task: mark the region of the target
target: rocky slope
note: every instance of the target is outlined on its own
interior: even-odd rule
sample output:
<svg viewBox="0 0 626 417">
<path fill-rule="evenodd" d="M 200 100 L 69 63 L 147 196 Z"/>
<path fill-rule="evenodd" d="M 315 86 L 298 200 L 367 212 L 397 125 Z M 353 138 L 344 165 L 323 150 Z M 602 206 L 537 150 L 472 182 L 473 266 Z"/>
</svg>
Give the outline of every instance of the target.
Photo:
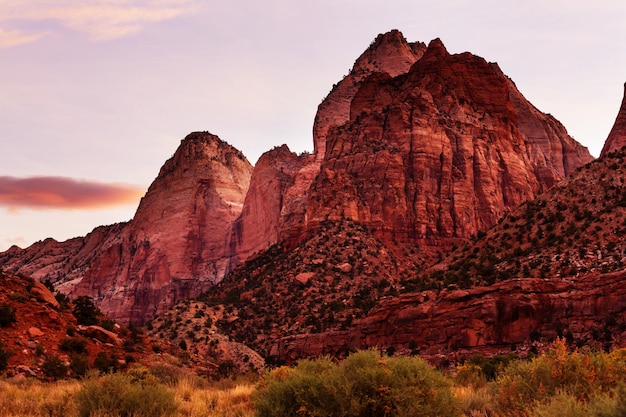
<svg viewBox="0 0 626 417">
<path fill-rule="evenodd" d="M 614 151 L 619 151 L 622 147 L 626 146 L 626 82 L 624 88 L 624 95 L 621 106 L 613 126 L 606 141 L 601 153 L 602 157 Z"/>
<path fill-rule="evenodd" d="M 578 280 L 544 279 L 515 279 L 484 287 L 476 287 L 466 290 L 414 293 L 381 300 L 368 316 L 355 322 L 351 328 L 314 334 L 302 334 L 275 341 L 270 352 L 282 361 L 291 362 L 296 358 L 313 357 L 325 354 L 341 355 L 351 351 L 373 347 L 407 353 L 412 351 L 426 357 L 460 360 L 477 353 L 511 352 L 523 355 L 528 353 L 534 345 L 563 336 L 571 343 L 580 346 L 626 346 L 626 275 L 622 272 L 609 274 L 590 274 Z"/>
<path fill-rule="evenodd" d="M 626 259 L 626 251 L 622 244 L 626 231 L 626 154 L 623 149 L 609 154 L 582 167 L 570 177 L 536 198 L 523 204 L 504 218 L 499 224 L 479 236 L 475 241 L 460 248 L 428 273 L 414 279 L 411 283 L 412 288 L 432 287 L 435 282 L 441 287 L 451 285 L 466 288 L 476 285 L 484 285 L 512 278 L 525 277 L 548 278 L 552 277 L 572 279 L 591 273 L 605 273 L 623 270 Z"/>
</svg>

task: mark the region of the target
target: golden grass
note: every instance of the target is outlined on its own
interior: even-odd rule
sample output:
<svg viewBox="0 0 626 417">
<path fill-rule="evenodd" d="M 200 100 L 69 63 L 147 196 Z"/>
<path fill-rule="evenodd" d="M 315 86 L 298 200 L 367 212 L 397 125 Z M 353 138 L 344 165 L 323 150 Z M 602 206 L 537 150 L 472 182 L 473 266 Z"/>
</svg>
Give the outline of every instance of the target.
<svg viewBox="0 0 626 417">
<path fill-rule="evenodd" d="M 233 387 L 223 388 L 215 386 L 197 388 L 193 382 L 188 379 L 182 379 L 177 385 L 173 387 L 176 397 L 179 402 L 178 415 L 188 417 L 212 416 L 219 417 L 245 417 L 254 415 L 254 411 L 252 403 L 252 394 L 256 388 L 253 383 L 244 383 L 236 385 Z"/>
<path fill-rule="evenodd" d="M 71 417 L 79 415 L 74 395 L 83 386 L 80 381 L 72 380 L 60 381 L 53 383 L 45 383 L 34 380 L 16 381 L 0 380 L 0 417 Z M 232 386 L 214 385 L 191 378 L 183 378 L 169 388 L 173 391 L 179 405 L 175 417 L 204 417 L 208 416 L 223 417 L 244 417 L 253 416 L 252 395 L 256 386 L 250 382 L 242 382 Z M 111 415 L 95 415 L 91 417 L 116 417 Z"/>
<path fill-rule="evenodd" d="M 13 381 L 0 380 L 0 417 L 17 417 L 46 416 L 50 417 L 63 416 L 72 416 L 77 414 L 76 404 L 73 398 L 73 394 L 79 390 L 81 386 L 80 382 L 76 381 L 61 381 L 54 383 L 43 383 L 35 380 Z"/>
</svg>

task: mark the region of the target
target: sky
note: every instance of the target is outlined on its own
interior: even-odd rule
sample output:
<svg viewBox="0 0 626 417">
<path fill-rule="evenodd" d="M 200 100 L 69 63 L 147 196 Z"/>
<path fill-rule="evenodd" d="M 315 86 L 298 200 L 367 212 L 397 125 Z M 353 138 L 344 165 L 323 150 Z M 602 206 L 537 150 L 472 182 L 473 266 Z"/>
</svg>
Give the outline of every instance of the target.
<svg viewBox="0 0 626 417">
<path fill-rule="evenodd" d="M 410 42 L 441 38 L 450 53 L 471 52 L 499 65 L 532 104 L 560 120 L 572 135 L 597 157 L 617 115 L 626 82 L 626 4 L 623 0 L 529 0 L 522 2 L 495 0 L 227 0 L 0 0 L 0 252 L 14 244 L 23 247 L 50 236 L 59 241 L 86 234 L 97 226 L 131 219 L 144 192 L 184 137 L 192 131 L 209 131 L 242 151 L 253 165 L 263 152 L 285 143 L 295 152 L 313 151 L 312 126 L 317 106 L 379 33 L 398 28 Z"/>
</svg>

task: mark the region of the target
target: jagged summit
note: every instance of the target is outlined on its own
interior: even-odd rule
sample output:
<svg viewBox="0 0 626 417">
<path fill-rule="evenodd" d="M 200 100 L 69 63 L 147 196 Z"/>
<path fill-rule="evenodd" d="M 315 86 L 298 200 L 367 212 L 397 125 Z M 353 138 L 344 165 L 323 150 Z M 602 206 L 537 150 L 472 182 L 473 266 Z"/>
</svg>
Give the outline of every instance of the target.
<svg viewBox="0 0 626 417">
<path fill-rule="evenodd" d="M 384 34 L 380 34 L 356 61 L 350 73 L 334 86 L 332 90 L 318 108 L 313 127 L 313 135 L 316 160 L 320 161 L 324 158 L 327 132 L 333 126 L 338 126 L 348 121 L 350 114 L 350 104 L 362 81 L 373 73 L 379 72 L 387 74 L 393 77 L 406 73 L 416 61 L 420 59 L 426 49 L 426 45 L 422 42 L 408 43 L 400 31 L 393 30 Z"/>
<path fill-rule="evenodd" d="M 604 156 L 613 151 L 620 150 L 624 146 L 626 146 L 626 82 L 624 85 L 624 95 L 621 106 L 613 126 L 608 136 L 600 156 Z"/>
</svg>

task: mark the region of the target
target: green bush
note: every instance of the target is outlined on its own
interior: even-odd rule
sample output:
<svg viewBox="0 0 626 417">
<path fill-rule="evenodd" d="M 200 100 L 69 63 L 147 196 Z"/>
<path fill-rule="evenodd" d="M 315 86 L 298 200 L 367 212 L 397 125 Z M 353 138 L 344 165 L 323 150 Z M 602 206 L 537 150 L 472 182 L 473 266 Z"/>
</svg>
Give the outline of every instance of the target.
<svg viewBox="0 0 626 417">
<path fill-rule="evenodd" d="M 0 304 L 0 327 L 6 327 L 13 323 L 17 321 L 15 313 L 17 310 L 6 303 Z"/>
<path fill-rule="evenodd" d="M 102 377 L 91 378 L 84 382 L 82 389 L 76 395 L 80 417 L 89 417 L 93 415 L 113 415 L 121 417 L 159 417 L 173 415 L 177 409 L 177 405 L 174 394 L 165 386 L 155 382 L 151 379 L 139 379 L 132 375 L 110 374 Z"/>
<path fill-rule="evenodd" d="M 117 358 L 113 353 L 110 358 L 109 356 L 105 351 L 101 351 L 96 356 L 93 363 L 93 367 L 103 373 L 108 373 L 117 371 L 118 367 L 118 363 Z"/>
<path fill-rule="evenodd" d="M 529 404 L 545 402 L 551 397 L 561 394 L 580 400 L 586 401 L 609 392 L 617 387 L 626 374 L 626 350 L 617 350 L 609 354 L 601 352 L 582 351 L 568 351 L 564 339 L 558 339 L 550 350 L 530 361 L 513 361 L 497 377 L 494 387 L 496 400 L 500 409 L 507 415 L 527 415 L 523 412 L 528 408 Z M 564 396 L 557 401 L 568 401 Z"/>
<path fill-rule="evenodd" d="M 74 377 L 82 378 L 87 372 L 89 368 L 89 359 L 87 355 L 74 353 L 70 358 L 70 369 Z"/>
<path fill-rule="evenodd" d="M 73 302 L 74 306 L 72 310 L 72 314 L 76 317 L 78 324 L 83 325 L 93 325 L 98 324 L 98 316 L 102 315 L 99 309 L 95 306 L 91 297 L 85 296 L 79 296 Z"/>
<path fill-rule="evenodd" d="M 67 376 L 68 368 L 64 361 L 63 361 L 57 357 L 47 357 L 42 366 L 42 371 L 46 377 L 52 378 L 53 380 L 63 379 Z"/>
<path fill-rule="evenodd" d="M 259 417 L 296 415 L 315 416 L 340 416 L 344 417 L 377 416 L 458 416 L 460 412 L 458 405 L 450 390 L 451 384 L 448 379 L 421 359 L 413 357 L 384 357 L 380 353 L 370 350 L 353 354 L 336 366 L 328 359 L 320 359 L 313 361 L 302 361 L 294 368 L 279 368 L 269 373 L 255 394 L 255 406 Z"/>
</svg>

